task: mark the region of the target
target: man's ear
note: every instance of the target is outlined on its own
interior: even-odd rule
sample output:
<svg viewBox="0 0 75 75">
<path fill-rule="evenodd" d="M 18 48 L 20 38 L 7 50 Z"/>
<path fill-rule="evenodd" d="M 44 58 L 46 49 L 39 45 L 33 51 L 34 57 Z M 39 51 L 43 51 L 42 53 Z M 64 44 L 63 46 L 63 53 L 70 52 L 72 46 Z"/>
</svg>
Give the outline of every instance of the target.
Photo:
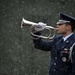
<svg viewBox="0 0 75 75">
<path fill-rule="evenodd" d="M 67 25 L 67 27 L 70 31 L 71 28 L 71 25 Z"/>
</svg>

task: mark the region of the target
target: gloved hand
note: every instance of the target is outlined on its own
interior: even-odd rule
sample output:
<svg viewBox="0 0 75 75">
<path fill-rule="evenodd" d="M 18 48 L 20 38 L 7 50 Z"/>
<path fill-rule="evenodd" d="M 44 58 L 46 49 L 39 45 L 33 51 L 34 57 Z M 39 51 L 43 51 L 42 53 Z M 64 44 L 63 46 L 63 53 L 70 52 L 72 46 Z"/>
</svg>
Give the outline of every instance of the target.
<svg viewBox="0 0 75 75">
<path fill-rule="evenodd" d="M 41 31 L 45 28 L 46 24 L 42 22 L 39 22 L 38 25 L 35 26 L 35 31 L 37 32 Z"/>
<path fill-rule="evenodd" d="M 37 35 L 41 35 L 41 31 L 45 28 L 46 24 L 41 22 L 40 21 L 37 25 L 33 25 L 31 28 L 31 34 L 33 38 L 34 39 L 38 39 L 38 37 L 33 35 L 33 34 Z"/>
</svg>

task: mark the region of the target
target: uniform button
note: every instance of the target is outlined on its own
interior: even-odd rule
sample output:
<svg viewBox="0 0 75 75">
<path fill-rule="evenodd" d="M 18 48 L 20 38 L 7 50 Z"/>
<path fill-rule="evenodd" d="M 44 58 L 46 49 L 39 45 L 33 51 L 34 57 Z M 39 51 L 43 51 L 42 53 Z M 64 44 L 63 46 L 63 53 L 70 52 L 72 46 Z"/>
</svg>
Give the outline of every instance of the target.
<svg viewBox="0 0 75 75">
<path fill-rule="evenodd" d="M 55 71 L 55 69 L 52 70 Z"/>
<path fill-rule="evenodd" d="M 57 59 L 57 57 L 54 58 Z"/>
<path fill-rule="evenodd" d="M 53 64 L 56 65 L 56 63 Z"/>
</svg>

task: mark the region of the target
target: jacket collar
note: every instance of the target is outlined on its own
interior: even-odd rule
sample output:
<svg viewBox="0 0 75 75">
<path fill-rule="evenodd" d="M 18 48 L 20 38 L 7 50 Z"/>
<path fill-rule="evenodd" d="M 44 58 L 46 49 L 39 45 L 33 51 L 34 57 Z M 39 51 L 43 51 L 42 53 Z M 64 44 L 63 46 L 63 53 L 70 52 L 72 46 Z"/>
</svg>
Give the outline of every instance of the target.
<svg viewBox="0 0 75 75">
<path fill-rule="evenodd" d="M 63 37 L 63 40 L 66 41 L 68 37 L 69 38 L 73 33 L 70 34 L 65 37 Z"/>
<path fill-rule="evenodd" d="M 67 40 L 63 42 L 61 42 L 62 38 L 56 43 L 56 48 L 59 49 L 63 49 L 66 45 L 71 43 L 71 45 L 74 41 L 74 39 L 75 35 L 73 34 L 68 38 L 67 39 Z"/>
<path fill-rule="evenodd" d="M 74 40 L 75 34 L 73 33 L 68 39 L 67 37 L 67 40 L 65 40 L 66 45 L 68 43 L 74 42 Z"/>
</svg>

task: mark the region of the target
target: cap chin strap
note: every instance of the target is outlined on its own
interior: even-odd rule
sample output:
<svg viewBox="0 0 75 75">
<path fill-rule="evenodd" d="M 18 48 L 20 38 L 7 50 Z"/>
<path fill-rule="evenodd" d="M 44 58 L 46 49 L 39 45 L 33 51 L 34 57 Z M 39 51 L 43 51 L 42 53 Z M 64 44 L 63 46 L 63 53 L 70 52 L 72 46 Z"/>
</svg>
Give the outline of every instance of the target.
<svg viewBox="0 0 75 75">
<path fill-rule="evenodd" d="M 59 20 L 56 24 L 68 23 L 70 23 L 70 21 L 63 20 Z"/>
</svg>

